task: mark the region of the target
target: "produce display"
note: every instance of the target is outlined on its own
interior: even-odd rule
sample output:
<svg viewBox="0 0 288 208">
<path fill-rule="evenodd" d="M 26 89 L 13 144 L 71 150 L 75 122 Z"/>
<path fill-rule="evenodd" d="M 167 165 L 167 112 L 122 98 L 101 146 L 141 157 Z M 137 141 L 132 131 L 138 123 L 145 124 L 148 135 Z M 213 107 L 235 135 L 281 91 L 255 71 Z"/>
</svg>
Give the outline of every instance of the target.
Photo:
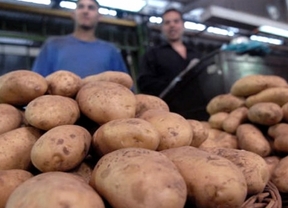
<svg viewBox="0 0 288 208">
<path fill-rule="evenodd" d="M 0 208 L 80 208 L 234 208 L 263 207 L 278 208 L 285 207 L 288 193 L 288 84 L 283 78 L 272 75 L 249 75 L 239 79 L 232 85 L 229 93 L 216 96 L 210 100 L 206 107 L 210 117 L 208 121 L 201 121 L 185 118 L 179 114 L 170 111 L 168 106 L 160 97 L 132 92 L 133 78 L 122 72 L 111 71 L 87 77 L 82 79 L 72 72 L 61 70 L 44 77 L 32 71 L 21 69 L 0 76 Z"/>
</svg>

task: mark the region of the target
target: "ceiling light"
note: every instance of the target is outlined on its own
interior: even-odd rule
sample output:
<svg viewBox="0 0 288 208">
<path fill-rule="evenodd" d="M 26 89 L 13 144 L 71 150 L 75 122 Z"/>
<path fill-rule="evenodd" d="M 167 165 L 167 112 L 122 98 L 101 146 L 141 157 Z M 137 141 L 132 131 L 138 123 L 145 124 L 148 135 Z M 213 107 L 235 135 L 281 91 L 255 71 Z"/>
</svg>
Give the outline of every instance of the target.
<svg viewBox="0 0 288 208">
<path fill-rule="evenodd" d="M 266 25 L 262 25 L 264 26 L 261 26 L 257 29 L 261 32 L 263 32 L 271 34 L 280 36 L 288 38 L 288 30 L 286 30 L 270 26 Z"/>
<path fill-rule="evenodd" d="M 184 23 L 184 27 L 187 29 L 195 30 L 200 31 L 202 31 L 206 29 L 206 26 L 202 24 L 192 22 L 186 21 Z"/>
<path fill-rule="evenodd" d="M 61 1 L 60 3 L 60 7 L 70 9 L 76 9 L 77 5 L 75 2 L 65 1 Z"/>
<path fill-rule="evenodd" d="M 23 45 L 32 45 L 33 43 L 33 41 L 25 39 L 17 38 L 4 37 L 0 37 L 0 43 L 10 44 Z"/>
<path fill-rule="evenodd" d="M 283 41 L 279 39 L 265 37 L 263 36 L 252 35 L 250 38 L 251 40 L 256 41 L 268 43 L 276 45 L 282 45 L 283 43 Z"/>
<path fill-rule="evenodd" d="M 235 35 L 233 31 L 228 31 L 228 30 L 215 27 L 210 27 L 212 26 L 208 27 L 207 32 L 216 34 L 220 35 L 233 36 Z"/>
<path fill-rule="evenodd" d="M 124 10 L 134 12 L 139 12 L 146 4 L 146 0 L 124 0 L 120 1 L 112 0 L 98 0 L 98 2 L 101 6 L 106 7 L 107 7 Z"/>
<path fill-rule="evenodd" d="M 108 9 L 106 8 L 99 8 L 99 13 L 103 15 L 117 16 L 115 15 L 117 15 L 117 11 Z"/>
<path fill-rule="evenodd" d="M 149 18 L 149 22 L 159 24 L 162 22 L 162 18 L 160 17 L 152 16 Z"/>
<path fill-rule="evenodd" d="M 51 4 L 51 0 L 17 0 L 20 1 L 32 3 L 41 4 L 46 5 L 50 5 Z"/>
</svg>

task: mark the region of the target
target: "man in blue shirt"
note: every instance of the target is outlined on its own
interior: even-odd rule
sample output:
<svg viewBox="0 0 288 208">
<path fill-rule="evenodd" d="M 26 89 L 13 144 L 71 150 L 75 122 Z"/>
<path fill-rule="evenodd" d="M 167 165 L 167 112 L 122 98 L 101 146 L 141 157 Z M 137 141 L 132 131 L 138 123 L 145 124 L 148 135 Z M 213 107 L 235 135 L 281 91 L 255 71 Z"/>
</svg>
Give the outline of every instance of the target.
<svg viewBox="0 0 288 208">
<path fill-rule="evenodd" d="M 77 7 L 73 13 L 73 17 L 75 24 L 73 33 L 65 36 L 57 37 L 52 37 L 47 40 L 42 47 L 42 48 L 33 65 L 32 70 L 44 76 L 46 76 L 58 70 L 67 70 L 73 72 L 82 78 L 91 75 L 100 73 L 108 70 L 125 72 L 128 73 L 126 65 L 118 49 L 111 43 L 98 39 L 95 35 L 95 30 L 99 21 L 100 15 L 98 12 L 99 5 L 96 0 L 78 0 Z"/>
</svg>

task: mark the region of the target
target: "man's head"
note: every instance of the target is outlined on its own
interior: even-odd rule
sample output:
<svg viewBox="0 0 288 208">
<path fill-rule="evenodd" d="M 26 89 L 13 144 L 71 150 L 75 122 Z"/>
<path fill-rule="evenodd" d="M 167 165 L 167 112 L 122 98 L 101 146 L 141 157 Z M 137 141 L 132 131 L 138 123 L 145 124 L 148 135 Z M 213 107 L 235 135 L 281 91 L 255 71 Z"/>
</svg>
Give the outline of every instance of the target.
<svg viewBox="0 0 288 208">
<path fill-rule="evenodd" d="M 75 26 L 76 28 L 80 28 L 86 30 L 90 30 L 95 29 L 99 21 L 100 15 L 98 11 L 99 7 L 99 3 L 95 0 L 78 0 L 76 9 L 75 10 L 73 14 L 73 18 L 75 22 Z"/>
<path fill-rule="evenodd" d="M 181 40 L 184 32 L 184 23 L 183 18 L 181 12 L 176 9 L 172 8 L 167 10 L 162 14 L 162 32 L 168 41 L 169 42 L 173 42 Z"/>
</svg>

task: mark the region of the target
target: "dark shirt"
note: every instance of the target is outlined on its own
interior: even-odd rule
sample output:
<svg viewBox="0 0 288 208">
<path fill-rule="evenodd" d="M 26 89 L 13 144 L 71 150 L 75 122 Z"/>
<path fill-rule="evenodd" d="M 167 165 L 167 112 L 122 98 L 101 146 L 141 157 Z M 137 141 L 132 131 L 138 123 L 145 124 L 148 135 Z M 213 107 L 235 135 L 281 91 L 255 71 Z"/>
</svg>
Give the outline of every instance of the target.
<svg viewBox="0 0 288 208">
<path fill-rule="evenodd" d="M 167 43 L 163 43 L 162 45 L 152 48 L 146 52 L 142 58 L 140 65 L 139 71 L 139 75 L 137 81 L 138 86 L 141 93 L 149 94 L 159 96 L 160 94 L 179 73 L 187 67 L 190 61 L 194 58 L 199 58 L 200 56 L 194 49 L 185 44 L 187 52 L 187 58 L 185 59 L 178 53 L 173 49 L 171 45 Z"/>
</svg>

